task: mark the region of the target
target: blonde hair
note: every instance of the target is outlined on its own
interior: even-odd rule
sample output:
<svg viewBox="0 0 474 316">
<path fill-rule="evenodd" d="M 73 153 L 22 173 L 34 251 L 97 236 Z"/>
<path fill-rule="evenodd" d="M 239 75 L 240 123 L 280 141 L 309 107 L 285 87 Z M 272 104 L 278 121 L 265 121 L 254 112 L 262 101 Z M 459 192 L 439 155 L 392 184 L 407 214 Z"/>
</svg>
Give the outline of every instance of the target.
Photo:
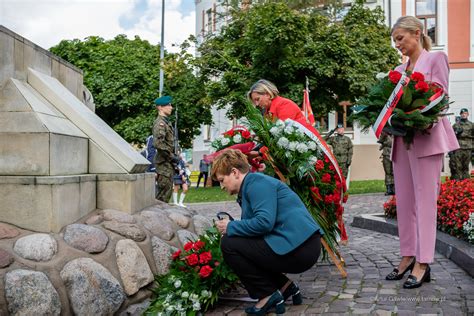
<svg viewBox="0 0 474 316">
<path fill-rule="evenodd" d="M 250 169 L 249 164 L 247 160 L 247 156 L 239 150 L 230 149 L 225 151 L 221 154 L 213 161 L 212 166 L 211 175 L 213 180 L 217 180 L 217 174 L 224 175 L 228 175 L 232 172 L 232 168 L 236 168 L 238 170 L 242 173 L 247 173 Z"/>
<path fill-rule="evenodd" d="M 418 29 L 420 32 L 420 41 L 424 49 L 428 51 L 431 49 L 432 43 L 431 38 L 424 33 L 424 26 L 422 22 L 417 18 L 413 16 L 401 16 L 396 22 L 393 26 L 391 30 L 392 35 L 396 28 L 400 28 L 408 31 L 414 34 Z"/>
<path fill-rule="evenodd" d="M 260 79 L 255 83 L 251 86 L 250 90 L 247 93 L 247 97 L 251 102 L 251 94 L 255 92 L 256 93 L 263 95 L 264 94 L 268 94 L 270 95 L 270 99 L 272 99 L 279 95 L 279 92 L 277 88 L 273 83 L 269 81 L 264 79 Z"/>
</svg>

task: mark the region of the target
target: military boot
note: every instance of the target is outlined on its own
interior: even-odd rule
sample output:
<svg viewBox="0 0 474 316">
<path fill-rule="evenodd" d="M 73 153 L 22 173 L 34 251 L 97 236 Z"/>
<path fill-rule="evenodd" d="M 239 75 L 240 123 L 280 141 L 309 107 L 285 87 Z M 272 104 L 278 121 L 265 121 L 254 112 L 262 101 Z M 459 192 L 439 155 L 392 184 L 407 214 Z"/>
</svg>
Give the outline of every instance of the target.
<svg viewBox="0 0 474 316">
<path fill-rule="evenodd" d="M 390 185 L 386 185 L 387 190 L 385 195 L 395 195 L 395 191 L 394 186 L 393 184 L 388 184 Z"/>
</svg>

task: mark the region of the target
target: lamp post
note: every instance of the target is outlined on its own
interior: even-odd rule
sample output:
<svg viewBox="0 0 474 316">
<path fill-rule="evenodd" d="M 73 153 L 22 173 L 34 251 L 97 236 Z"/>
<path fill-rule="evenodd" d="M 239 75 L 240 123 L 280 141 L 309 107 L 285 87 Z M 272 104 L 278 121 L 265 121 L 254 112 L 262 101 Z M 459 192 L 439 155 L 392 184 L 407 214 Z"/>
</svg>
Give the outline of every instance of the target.
<svg viewBox="0 0 474 316">
<path fill-rule="evenodd" d="M 161 33 L 160 54 L 160 63 L 159 84 L 159 94 L 160 98 L 162 96 L 164 79 L 163 63 L 164 57 L 164 23 L 165 13 L 165 0 L 162 0 L 162 14 Z"/>
</svg>

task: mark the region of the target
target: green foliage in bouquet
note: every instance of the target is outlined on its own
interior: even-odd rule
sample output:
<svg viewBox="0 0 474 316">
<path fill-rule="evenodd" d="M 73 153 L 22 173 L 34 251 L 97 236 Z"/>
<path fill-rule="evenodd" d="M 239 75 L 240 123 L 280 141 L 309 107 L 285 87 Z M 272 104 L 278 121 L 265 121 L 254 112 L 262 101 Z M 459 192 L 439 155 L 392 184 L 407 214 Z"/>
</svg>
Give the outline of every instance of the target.
<svg viewBox="0 0 474 316">
<path fill-rule="evenodd" d="M 337 216 L 342 215 L 343 209 L 341 203 L 341 191 L 343 184 L 338 179 L 336 170 L 311 138 L 287 121 L 278 120 L 274 122 L 262 116 L 260 112 L 253 106 L 248 104 L 246 110 L 246 116 L 249 124 L 256 136 L 257 141 L 268 148 L 264 155 L 272 163 L 266 163 L 265 173 L 272 175 L 279 172 L 283 175 L 290 188 L 298 194 L 313 217 L 325 233 L 323 237 L 331 249 L 336 250 L 337 236 L 340 232 L 337 225 Z M 328 255 L 324 251 L 324 258 Z"/>
<path fill-rule="evenodd" d="M 217 302 L 218 296 L 228 289 L 234 286 L 238 282 L 238 278 L 224 261 L 222 255 L 220 248 L 221 235 L 214 226 L 207 230 L 205 234 L 199 236 L 198 240 L 194 242 L 191 241 L 185 244 L 183 251 L 179 250 L 171 255 L 172 260 L 169 273 L 155 278 L 156 287 L 153 291 L 154 297 L 152 302 L 146 311 L 144 315 L 195 315 L 199 312 L 205 312 Z"/>
<path fill-rule="evenodd" d="M 387 125 L 395 126 L 406 131 L 406 135 L 403 137 L 405 144 L 409 147 L 413 140 L 415 133 L 429 133 L 429 128 L 443 116 L 443 111 L 448 108 L 449 104 L 447 95 L 436 105 L 427 111 L 421 112 L 430 102 L 432 97 L 442 90 L 438 84 L 424 80 L 424 75 L 418 72 L 407 72 L 407 75 L 410 79 L 409 83 L 403 87 L 403 94 L 392 114 L 390 121 Z M 372 86 L 367 95 L 359 100 L 354 108 L 354 112 L 349 118 L 350 121 L 355 122 L 361 127 L 362 131 L 366 131 L 373 126 L 395 87 L 402 76 L 400 72 L 394 71 L 390 71 L 387 77 L 378 75 L 378 81 Z"/>
</svg>

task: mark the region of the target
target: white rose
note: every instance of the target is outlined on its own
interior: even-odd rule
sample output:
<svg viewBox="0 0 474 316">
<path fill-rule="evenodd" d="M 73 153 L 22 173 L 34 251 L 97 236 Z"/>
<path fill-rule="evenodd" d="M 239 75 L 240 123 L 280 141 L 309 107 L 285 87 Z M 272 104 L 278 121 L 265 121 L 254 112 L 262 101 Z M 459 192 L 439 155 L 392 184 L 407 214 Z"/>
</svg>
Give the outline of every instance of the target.
<svg viewBox="0 0 474 316">
<path fill-rule="evenodd" d="M 224 146 L 228 145 L 230 141 L 229 140 L 228 138 L 224 138 L 221 140 L 221 144 Z"/>
<path fill-rule="evenodd" d="M 277 126 L 273 126 L 270 130 L 270 133 L 274 136 L 278 136 L 280 134 L 280 130 Z"/>
<path fill-rule="evenodd" d="M 233 136 L 233 141 L 236 143 L 240 143 L 242 139 L 242 136 L 239 134 L 237 134 Z"/>
<path fill-rule="evenodd" d="M 198 301 L 199 297 L 197 294 L 191 294 L 190 296 L 190 300 L 194 302 L 194 301 Z"/>
<path fill-rule="evenodd" d="M 316 143 L 311 141 L 311 142 L 308 143 L 308 148 L 311 150 L 316 150 L 317 146 Z"/>
<path fill-rule="evenodd" d="M 308 159 L 310 163 L 314 165 L 317 161 L 318 159 L 314 156 L 310 156 Z"/>
<path fill-rule="evenodd" d="M 277 145 L 282 148 L 287 149 L 289 144 L 289 140 L 287 139 L 288 138 L 282 137 L 278 140 Z"/>
<path fill-rule="evenodd" d="M 277 120 L 276 122 L 276 126 L 280 127 L 284 127 L 285 125 L 285 123 L 281 120 Z"/>
<path fill-rule="evenodd" d="M 287 126 L 284 128 L 284 132 L 287 134 L 293 134 L 294 130 L 292 126 Z"/>
<path fill-rule="evenodd" d="M 302 143 L 298 143 L 296 147 L 296 150 L 301 153 L 304 153 L 308 151 L 308 147 L 304 144 Z"/>
<path fill-rule="evenodd" d="M 202 290 L 201 293 L 201 297 L 208 297 L 209 293 L 207 290 Z"/>
<path fill-rule="evenodd" d="M 291 141 L 288 146 L 288 149 L 291 151 L 295 151 L 298 143 L 294 141 Z"/>
<path fill-rule="evenodd" d="M 175 288 L 179 288 L 180 287 L 182 283 L 181 280 L 178 280 L 174 282 L 174 284 Z"/>
<path fill-rule="evenodd" d="M 174 309 L 175 309 L 173 305 L 171 305 L 167 307 L 166 310 L 170 312 L 174 311 Z"/>
<path fill-rule="evenodd" d="M 200 302 L 194 302 L 193 305 L 193 310 L 196 311 L 200 310 L 201 308 Z"/>
<path fill-rule="evenodd" d="M 186 291 L 184 291 L 181 295 L 181 297 L 186 299 L 187 298 L 189 297 L 189 293 Z"/>
<path fill-rule="evenodd" d="M 376 77 L 376 79 L 380 80 L 388 76 L 388 73 L 384 73 L 380 72 L 381 73 L 377 73 L 375 77 Z"/>
</svg>

